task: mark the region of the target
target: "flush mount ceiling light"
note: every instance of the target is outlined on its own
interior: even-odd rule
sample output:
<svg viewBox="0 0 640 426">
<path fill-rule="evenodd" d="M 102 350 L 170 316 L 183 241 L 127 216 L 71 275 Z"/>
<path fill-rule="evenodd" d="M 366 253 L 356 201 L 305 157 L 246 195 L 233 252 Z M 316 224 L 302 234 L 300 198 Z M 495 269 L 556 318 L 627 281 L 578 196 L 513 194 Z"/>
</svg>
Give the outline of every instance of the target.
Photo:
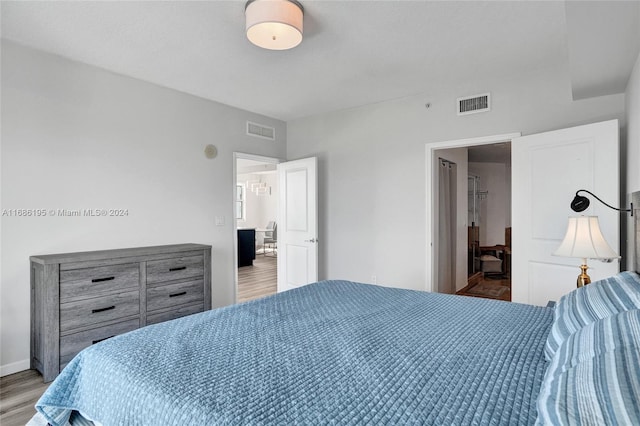
<svg viewBox="0 0 640 426">
<path fill-rule="evenodd" d="M 286 50 L 295 47 L 302 41 L 303 33 L 303 6 L 295 0 L 250 0 L 245 4 L 246 28 L 247 38 L 254 44 L 265 49 L 276 50 Z"/>
</svg>

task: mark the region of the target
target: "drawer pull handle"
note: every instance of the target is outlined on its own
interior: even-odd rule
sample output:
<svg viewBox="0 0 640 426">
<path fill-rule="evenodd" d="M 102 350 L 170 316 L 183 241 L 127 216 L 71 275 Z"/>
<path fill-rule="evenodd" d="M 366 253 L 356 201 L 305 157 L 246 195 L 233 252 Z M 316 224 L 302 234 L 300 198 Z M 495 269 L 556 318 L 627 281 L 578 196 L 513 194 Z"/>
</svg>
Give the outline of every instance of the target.
<svg viewBox="0 0 640 426">
<path fill-rule="evenodd" d="M 115 336 L 116 335 L 111 335 L 113 336 L 109 336 L 101 339 L 93 340 L 92 343 L 93 344 L 99 343 L 100 342 L 111 338 Z"/>
<path fill-rule="evenodd" d="M 115 309 L 115 306 L 108 306 L 110 307 L 96 309 L 92 310 L 92 313 L 97 313 L 106 311 Z"/>
<path fill-rule="evenodd" d="M 183 270 L 185 270 L 188 268 L 185 266 L 180 267 L 170 268 L 169 271 L 171 272 Z"/>
<path fill-rule="evenodd" d="M 185 295 L 188 293 L 185 291 L 181 292 L 172 294 L 169 295 L 170 298 L 174 297 L 183 296 L 181 295 Z"/>
<path fill-rule="evenodd" d="M 92 283 L 102 282 L 107 281 L 113 280 L 116 278 L 113 276 L 109 277 L 101 278 L 91 279 Z"/>
</svg>

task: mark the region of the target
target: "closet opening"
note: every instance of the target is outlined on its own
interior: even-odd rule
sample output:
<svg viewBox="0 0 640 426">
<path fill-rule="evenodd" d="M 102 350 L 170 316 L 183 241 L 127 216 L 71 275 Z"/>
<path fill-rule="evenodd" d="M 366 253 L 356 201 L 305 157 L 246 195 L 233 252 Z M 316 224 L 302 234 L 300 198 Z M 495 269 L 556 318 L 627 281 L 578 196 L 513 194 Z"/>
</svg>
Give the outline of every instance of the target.
<svg viewBox="0 0 640 426">
<path fill-rule="evenodd" d="M 435 193 L 433 197 L 435 222 L 433 251 L 436 282 L 433 291 L 469 296 L 511 301 L 511 141 L 435 150 L 434 155 L 437 159 L 438 172 L 433 174 Z M 453 170 L 453 176 L 442 175 L 444 165 L 449 165 L 448 169 Z M 450 242 L 444 236 L 451 235 Z M 457 182 L 452 187 L 450 182 Z M 448 210 L 455 209 L 453 213 Z"/>
</svg>

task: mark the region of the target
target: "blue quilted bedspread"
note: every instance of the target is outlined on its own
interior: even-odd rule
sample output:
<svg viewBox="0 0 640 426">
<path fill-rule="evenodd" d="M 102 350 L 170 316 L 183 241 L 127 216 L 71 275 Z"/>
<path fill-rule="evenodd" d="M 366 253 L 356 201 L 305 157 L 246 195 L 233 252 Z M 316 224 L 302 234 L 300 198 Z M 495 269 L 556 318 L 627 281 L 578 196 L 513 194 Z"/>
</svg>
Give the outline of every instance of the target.
<svg viewBox="0 0 640 426">
<path fill-rule="evenodd" d="M 73 409 L 105 425 L 214 425 L 307 424 L 362 425 L 366 424 L 475 425 L 527 425 L 536 422 L 535 402 L 546 367 L 542 350 L 552 321 L 552 309 L 505 302 L 396 289 L 341 281 L 325 281 L 248 303 L 223 308 L 140 329 L 91 346 L 74 358 L 37 403 L 37 409 L 53 424 L 65 423 Z"/>
</svg>

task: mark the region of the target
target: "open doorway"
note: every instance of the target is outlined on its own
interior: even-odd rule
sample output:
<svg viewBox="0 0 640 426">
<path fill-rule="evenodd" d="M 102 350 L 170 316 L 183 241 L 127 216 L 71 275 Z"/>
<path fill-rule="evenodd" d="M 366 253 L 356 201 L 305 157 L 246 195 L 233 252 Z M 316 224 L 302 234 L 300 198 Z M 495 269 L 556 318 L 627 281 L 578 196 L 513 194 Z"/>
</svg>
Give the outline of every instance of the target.
<svg viewBox="0 0 640 426">
<path fill-rule="evenodd" d="M 502 143 L 477 146 L 467 148 L 468 159 L 467 190 L 467 285 L 458 291 L 457 294 L 511 301 L 511 142 Z"/>
<path fill-rule="evenodd" d="M 441 220 L 439 169 L 442 159 L 456 164 L 455 214 L 448 215 L 456 221 L 452 231 L 456 246 L 451 265 L 445 266 L 454 270 L 454 293 L 471 296 L 507 300 L 511 300 L 511 150 L 511 140 L 520 134 L 511 134 L 481 138 L 442 142 L 427 147 L 427 239 L 432 243 L 427 246 L 427 290 L 440 292 L 443 286 L 440 282 L 442 275 L 438 270 L 442 267 L 440 234 L 442 225 L 446 226 L 447 220 Z"/>
<path fill-rule="evenodd" d="M 235 174 L 234 179 L 237 274 L 236 287 L 236 302 L 243 302 L 275 294 L 277 290 L 278 225 L 278 196 L 279 198 L 277 167 L 278 159 L 242 154 L 235 154 Z"/>
</svg>

